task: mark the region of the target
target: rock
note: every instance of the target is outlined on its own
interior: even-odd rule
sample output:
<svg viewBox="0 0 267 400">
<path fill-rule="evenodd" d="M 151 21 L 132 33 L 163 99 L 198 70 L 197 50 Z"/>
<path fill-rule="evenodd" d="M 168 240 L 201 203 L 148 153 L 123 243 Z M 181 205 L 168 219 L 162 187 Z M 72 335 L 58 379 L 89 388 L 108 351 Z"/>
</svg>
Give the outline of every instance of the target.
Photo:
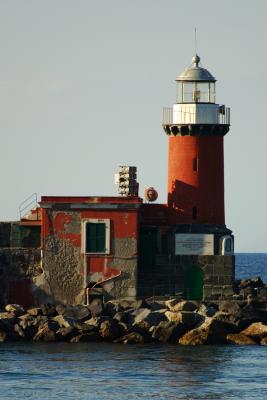
<svg viewBox="0 0 267 400">
<path fill-rule="evenodd" d="M 94 317 L 90 318 L 91 319 L 85 321 L 84 323 L 94 327 L 98 330 L 102 322 L 106 320 L 110 320 L 112 318 L 108 317 Z"/>
<path fill-rule="evenodd" d="M 265 337 L 261 340 L 260 344 L 263 345 L 267 345 L 267 337 Z"/>
<path fill-rule="evenodd" d="M 54 317 L 58 315 L 58 313 L 55 306 L 50 304 L 44 304 L 40 305 L 40 307 L 44 316 L 50 317 Z"/>
<path fill-rule="evenodd" d="M 160 322 L 167 321 L 167 319 L 165 315 L 165 308 L 162 313 L 160 310 L 156 311 L 153 311 L 146 316 L 143 320 L 143 321 L 148 323 L 150 326 L 154 326 L 159 324 Z"/>
<path fill-rule="evenodd" d="M 18 336 L 24 339 L 26 338 L 26 336 L 23 330 L 19 324 L 15 324 L 14 327 L 14 332 L 18 334 Z"/>
<path fill-rule="evenodd" d="M 78 333 L 77 329 L 76 329 L 72 327 L 61 327 L 63 328 L 59 328 L 56 333 L 56 338 L 60 341 L 70 341 L 73 337 L 77 335 Z"/>
<path fill-rule="evenodd" d="M 103 339 L 108 341 L 112 341 L 120 337 L 124 333 L 122 328 L 118 323 L 116 320 L 107 320 L 102 322 L 99 328 L 99 334 Z"/>
<path fill-rule="evenodd" d="M 132 315 L 136 316 L 134 318 L 133 325 L 135 325 L 143 321 L 147 318 L 150 313 L 151 315 L 151 310 L 147 308 L 141 309 L 143 308 L 139 309 L 134 313 Z"/>
<path fill-rule="evenodd" d="M 225 343 L 227 333 L 224 326 L 221 322 L 216 320 L 217 319 L 208 318 L 202 325 L 188 332 L 179 339 L 179 344 L 186 345 L 214 344 L 220 344 Z"/>
<path fill-rule="evenodd" d="M 199 314 L 205 317 L 213 317 L 216 313 L 218 310 L 218 308 L 212 305 L 208 306 L 202 303 L 198 310 L 198 314 Z"/>
<path fill-rule="evenodd" d="M 267 325 L 266 325 L 261 322 L 257 322 L 252 324 L 244 330 L 241 333 L 249 337 L 253 340 L 259 342 L 265 337 L 267 337 Z"/>
<path fill-rule="evenodd" d="M 62 307 L 57 306 L 56 308 L 59 315 L 61 315 L 65 317 L 72 318 L 82 322 L 89 319 L 91 317 L 91 313 L 87 306 L 79 305 L 78 306 L 72 307 Z"/>
<path fill-rule="evenodd" d="M 204 318 L 197 313 L 191 312 L 178 312 L 168 311 L 164 313 L 166 317 L 169 321 L 184 324 L 186 325 L 187 329 L 191 329 L 198 323 L 203 322 Z"/>
<path fill-rule="evenodd" d="M 132 332 L 123 336 L 118 339 L 114 340 L 114 343 L 133 344 L 141 344 L 145 342 L 144 338 L 140 333 L 136 332 Z"/>
<path fill-rule="evenodd" d="M 147 308 L 150 308 L 152 312 L 153 311 L 157 311 L 165 309 L 166 312 L 167 310 L 165 304 L 165 302 L 158 302 L 154 301 L 149 303 Z"/>
<path fill-rule="evenodd" d="M 27 310 L 27 314 L 28 314 L 32 316 L 44 315 L 43 314 L 43 312 L 41 308 L 39 307 L 33 307 L 35 308 L 31 308 Z"/>
<path fill-rule="evenodd" d="M 214 316 L 213 318 L 221 322 L 224 326 L 227 333 L 235 333 L 239 332 L 242 328 L 242 324 L 241 319 L 237 317 L 234 315 L 226 313 L 227 312 L 218 311 Z"/>
<path fill-rule="evenodd" d="M 160 325 L 151 328 L 151 333 L 152 339 L 165 343 L 168 342 L 175 342 L 188 331 L 184 324 L 177 323 L 169 321 L 163 321 L 158 324 Z"/>
<path fill-rule="evenodd" d="M 50 342 L 51 341 L 56 341 L 56 331 L 57 331 L 59 327 L 58 324 L 57 325 L 55 321 L 49 321 L 42 325 L 40 326 L 37 332 L 33 338 L 33 341 L 37 342 L 42 341 Z"/>
<path fill-rule="evenodd" d="M 71 343 L 84 342 L 96 342 L 100 340 L 100 339 L 99 335 L 95 332 L 89 332 L 87 333 L 78 335 L 73 337 L 70 341 Z"/>
<path fill-rule="evenodd" d="M 120 322 L 127 323 L 128 321 L 128 313 L 123 311 L 119 312 L 117 312 L 113 317 L 113 319 L 118 321 Z"/>
<path fill-rule="evenodd" d="M 192 301 L 182 301 L 174 299 L 172 299 L 165 302 L 165 304 L 169 310 L 177 312 L 178 311 L 194 311 L 198 309 L 198 305 L 196 302 Z"/>
<path fill-rule="evenodd" d="M 105 315 L 113 317 L 116 313 L 123 311 L 118 302 L 119 301 L 112 300 L 110 301 L 109 301 L 104 304 L 104 308 L 103 312 Z"/>
<path fill-rule="evenodd" d="M 19 317 L 18 325 L 23 331 L 25 338 L 29 340 L 33 338 L 37 332 L 38 330 L 38 320 L 32 316 L 28 314 Z M 19 329 L 19 327 L 17 330 L 18 333 Z"/>
<path fill-rule="evenodd" d="M 18 316 L 19 315 L 23 315 L 25 312 L 24 308 L 21 306 L 17 304 L 9 304 L 5 306 L 5 310 L 10 313 L 13 313 Z"/>
<path fill-rule="evenodd" d="M 236 345 L 256 345 L 257 343 L 255 342 L 247 336 L 241 333 L 231 333 L 226 336 L 226 339 L 228 343 Z"/>
<path fill-rule="evenodd" d="M 0 342 L 4 342 L 5 341 L 7 337 L 7 333 L 3 331 L 0 331 Z"/>
<path fill-rule="evenodd" d="M 241 316 L 241 309 L 238 303 L 234 301 L 223 301 L 219 303 L 219 311 L 229 314 L 233 315 L 240 318 Z"/>
<path fill-rule="evenodd" d="M 240 281 L 238 286 L 241 290 L 242 289 L 249 287 L 254 288 L 259 288 L 264 287 L 264 284 L 262 280 L 259 276 L 255 276 L 257 277 L 252 277 L 248 279 Z"/>
<path fill-rule="evenodd" d="M 243 329 L 255 322 L 260 322 L 262 317 L 262 314 L 260 310 L 252 305 L 246 304 L 241 310 L 241 321 L 242 329 Z"/>
<path fill-rule="evenodd" d="M 63 327 L 67 328 L 70 327 L 80 329 L 78 328 L 82 325 L 75 319 L 70 317 L 66 317 L 62 315 L 58 315 L 54 317 L 53 320 L 58 323 L 59 327 L 63 328 Z"/>
<path fill-rule="evenodd" d="M 88 305 L 88 309 L 89 309 L 92 316 L 93 317 L 99 316 L 102 315 L 103 311 L 103 303 L 101 299 L 95 299 Z"/>
</svg>

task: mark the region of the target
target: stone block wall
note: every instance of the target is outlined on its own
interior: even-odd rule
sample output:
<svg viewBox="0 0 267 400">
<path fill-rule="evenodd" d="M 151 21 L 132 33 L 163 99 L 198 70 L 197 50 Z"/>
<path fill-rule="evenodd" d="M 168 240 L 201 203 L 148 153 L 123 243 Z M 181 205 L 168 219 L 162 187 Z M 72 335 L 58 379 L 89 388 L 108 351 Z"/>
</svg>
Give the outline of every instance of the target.
<svg viewBox="0 0 267 400">
<path fill-rule="evenodd" d="M 35 296 L 35 289 L 34 280 L 43 272 L 40 266 L 41 256 L 41 252 L 39 248 L 35 249 L 17 248 L 2 248 L 0 250 L 0 307 L 2 307 L 8 303 L 18 303 L 28 307 L 36 303 Z"/>
<path fill-rule="evenodd" d="M 185 255 L 181 256 L 158 256 L 154 267 L 150 268 L 139 268 L 138 273 L 138 296 L 142 297 L 171 295 L 176 295 L 180 294 L 186 297 L 185 279 L 188 269 L 194 266 L 200 267 L 203 272 L 203 299 L 213 298 L 226 296 L 232 294 L 232 289 L 234 280 L 235 262 L 235 256 L 229 256 L 215 255 L 209 256 Z"/>
</svg>

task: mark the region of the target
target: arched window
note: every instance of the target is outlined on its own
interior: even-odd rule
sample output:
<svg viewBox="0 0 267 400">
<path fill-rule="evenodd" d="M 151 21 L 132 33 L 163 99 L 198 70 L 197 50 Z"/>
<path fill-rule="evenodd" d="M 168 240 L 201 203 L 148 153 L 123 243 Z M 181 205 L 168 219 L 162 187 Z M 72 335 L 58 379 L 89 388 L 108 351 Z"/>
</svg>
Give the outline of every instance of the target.
<svg viewBox="0 0 267 400">
<path fill-rule="evenodd" d="M 234 247 L 233 238 L 230 236 L 224 236 L 220 238 L 220 246 L 221 254 L 224 255 L 232 255 L 234 252 Z"/>
</svg>

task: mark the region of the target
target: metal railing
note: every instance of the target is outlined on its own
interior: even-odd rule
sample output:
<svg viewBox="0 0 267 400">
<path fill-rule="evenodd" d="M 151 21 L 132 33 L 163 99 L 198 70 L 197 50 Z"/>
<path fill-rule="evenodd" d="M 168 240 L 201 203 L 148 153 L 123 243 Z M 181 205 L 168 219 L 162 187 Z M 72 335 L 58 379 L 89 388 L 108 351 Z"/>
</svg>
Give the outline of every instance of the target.
<svg viewBox="0 0 267 400">
<path fill-rule="evenodd" d="M 175 111 L 175 118 L 174 120 L 173 109 L 170 107 L 164 107 L 163 110 L 163 125 L 176 125 L 178 120 L 180 125 L 181 124 L 197 124 L 196 119 L 196 112 L 194 111 L 182 111 L 184 110 Z M 230 108 L 226 107 L 224 109 L 224 113 L 222 113 L 218 111 L 217 115 L 218 117 L 218 124 L 227 125 L 231 124 L 230 123 Z"/>
<path fill-rule="evenodd" d="M 20 219 L 24 218 L 31 210 L 37 207 L 37 193 L 33 193 L 33 194 L 23 201 L 19 206 L 19 215 Z M 36 213 L 36 219 L 38 219 L 38 213 Z"/>
</svg>

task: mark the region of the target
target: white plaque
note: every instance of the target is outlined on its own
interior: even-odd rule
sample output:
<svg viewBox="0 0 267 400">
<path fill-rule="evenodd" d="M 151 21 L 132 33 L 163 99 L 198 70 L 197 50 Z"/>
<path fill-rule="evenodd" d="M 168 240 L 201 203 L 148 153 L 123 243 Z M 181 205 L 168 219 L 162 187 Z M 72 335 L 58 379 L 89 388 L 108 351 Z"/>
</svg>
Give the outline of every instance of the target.
<svg viewBox="0 0 267 400">
<path fill-rule="evenodd" d="M 175 234 L 175 255 L 214 255 L 214 234 Z"/>
</svg>

